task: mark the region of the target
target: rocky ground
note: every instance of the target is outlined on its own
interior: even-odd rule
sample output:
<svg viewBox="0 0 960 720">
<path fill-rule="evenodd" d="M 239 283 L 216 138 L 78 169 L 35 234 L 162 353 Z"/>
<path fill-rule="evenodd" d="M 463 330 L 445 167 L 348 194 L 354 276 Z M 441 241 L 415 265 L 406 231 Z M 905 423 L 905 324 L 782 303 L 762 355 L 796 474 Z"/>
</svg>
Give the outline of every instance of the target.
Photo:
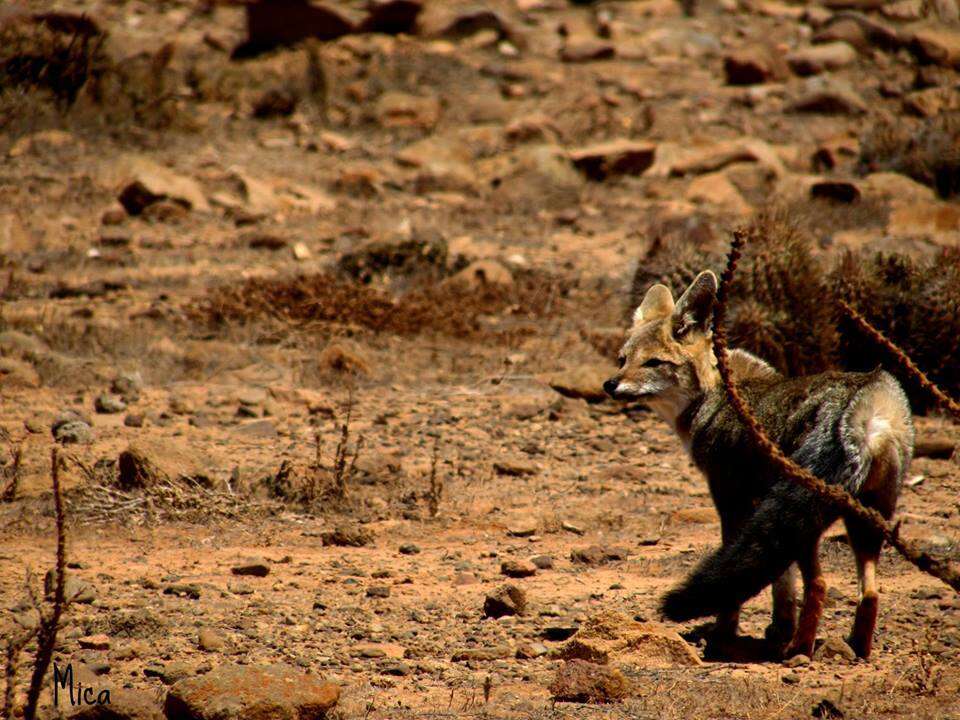
<svg viewBox="0 0 960 720">
<path fill-rule="evenodd" d="M 815 657 L 783 664 L 755 656 L 705 661 L 698 628 L 659 624 L 658 598 L 719 541 L 719 525 L 703 481 L 667 428 L 645 409 L 604 402 L 599 389 L 618 341 L 633 269 L 654 242 L 724 247 L 730 230 L 773 203 L 793 209 L 825 258 L 850 250 L 900 250 L 924 257 L 960 242 L 956 142 L 960 135 L 960 31 L 951 2 L 721 0 L 685 7 L 671 0 L 570 3 L 563 0 L 331 3 L 283 25 L 339 36 L 259 53 L 278 30 L 233 3 L 25 2 L 0 11 L 0 30 L 86 58 L 74 98 L 67 71 L 53 93 L 0 85 L 0 437 L 6 446 L 0 480 L 0 629 L 10 638 L 37 624 L 29 594 L 54 562 L 55 536 L 50 489 L 51 448 L 58 447 L 67 513 L 70 606 L 54 657 L 88 687 L 112 690 L 115 718 L 246 717 L 266 695 L 277 705 L 256 717 L 360 717 L 960 718 L 960 597 L 886 550 L 882 561 L 879 633 L 871 661 L 853 661 L 844 643 L 857 595 L 853 563 L 841 527 L 830 530 L 822 551 L 831 591 Z M 960 430 L 933 414 L 916 420 L 926 456 L 915 460 L 901 501 L 902 532 L 940 555 L 960 560 Z M 743 633 L 760 638 L 769 612 L 765 596 L 744 611 Z M 48 682 L 40 715 L 55 716 Z M 31 644 L 19 669 L 26 686 Z"/>
</svg>

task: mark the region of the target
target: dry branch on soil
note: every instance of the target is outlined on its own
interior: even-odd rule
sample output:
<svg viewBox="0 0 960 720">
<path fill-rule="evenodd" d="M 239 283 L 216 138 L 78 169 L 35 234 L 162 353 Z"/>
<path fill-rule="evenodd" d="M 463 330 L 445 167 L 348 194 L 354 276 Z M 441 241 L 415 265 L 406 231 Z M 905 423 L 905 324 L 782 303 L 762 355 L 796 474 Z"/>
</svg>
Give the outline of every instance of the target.
<svg viewBox="0 0 960 720">
<path fill-rule="evenodd" d="M 65 516 L 59 478 L 59 452 L 54 448 L 51 453 L 52 468 L 51 475 L 56 523 L 57 542 L 53 605 L 49 613 L 44 611 L 32 588 L 28 583 L 27 591 L 39 615 L 37 626 L 7 641 L 6 655 L 4 705 L 4 718 L 14 718 L 17 676 L 20 654 L 35 637 L 37 646 L 25 705 L 22 710 L 23 720 L 33 720 L 36 715 L 39 699 L 52 658 L 63 615 L 71 600 L 65 596 L 66 576 L 66 545 Z"/>
<path fill-rule="evenodd" d="M 874 529 L 907 560 L 921 570 L 941 580 L 960 593 L 960 572 L 949 561 L 937 558 L 919 549 L 916 544 L 900 537 L 898 525 L 890 525 L 877 510 L 866 507 L 840 487 L 825 482 L 787 457 L 766 433 L 753 414 L 737 388 L 728 365 L 726 336 L 723 326 L 729 291 L 740 255 L 747 238 L 747 231 L 738 231 L 734 235 L 725 269 L 722 274 L 714 320 L 713 347 L 722 381 L 729 401 L 755 444 L 784 476 L 799 484 L 844 514 L 855 517 Z"/>
</svg>

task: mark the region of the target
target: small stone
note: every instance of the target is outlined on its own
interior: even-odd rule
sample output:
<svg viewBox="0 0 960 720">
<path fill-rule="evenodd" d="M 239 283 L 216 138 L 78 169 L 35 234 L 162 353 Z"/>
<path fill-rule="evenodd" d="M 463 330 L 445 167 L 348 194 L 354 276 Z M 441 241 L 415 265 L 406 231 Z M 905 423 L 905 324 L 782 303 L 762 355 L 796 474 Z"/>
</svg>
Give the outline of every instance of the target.
<svg viewBox="0 0 960 720">
<path fill-rule="evenodd" d="M 520 461 L 502 460 L 494 462 L 494 470 L 499 475 L 515 477 L 534 475 L 538 472 L 537 466 L 533 464 Z"/>
<path fill-rule="evenodd" d="M 389 598 L 391 594 L 391 588 L 387 585 L 375 585 L 367 588 L 366 593 L 366 597 L 377 598 Z"/>
<path fill-rule="evenodd" d="M 380 672 L 385 675 L 398 676 L 406 676 L 411 674 L 412 668 L 406 663 L 399 661 L 391 661 L 384 664 L 380 668 Z"/>
<path fill-rule="evenodd" d="M 507 532 L 508 536 L 524 538 L 536 535 L 537 531 L 537 521 L 530 519 L 513 524 L 507 528 Z"/>
<path fill-rule="evenodd" d="M 499 646 L 476 648 L 470 648 L 461 650 L 454 653 L 451 659 L 455 662 L 459 662 L 476 661 L 483 662 L 501 659 L 505 659 L 511 657 L 514 653 L 508 644 Z"/>
<path fill-rule="evenodd" d="M 333 546 L 362 547 L 371 544 L 374 540 L 374 534 L 369 530 L 361 526 L 349 526 L 343 525 L 329 531 L 325 531 L 321 533 L 321 541 L 324 546 Z"/>
<path fill-rule="evenodd" d="M 143 427 L 145 422 L 145 415 L 138 413 L 128 413 L 124 419 L 124 425 L 128 427 L 137 428 Z"/>
<path fill-rule="evenodd" d="M 235 566 L 231 568 L 232 575 L 245 576 L 264 577 L 270 573 L 270 566 L 264 562 L 252 562 Z"/>
<path fill-rule="evenodd" d="M 103 634 L 98 634 L 78 638 L 78 643 L 81 649 L 96 650 L 109 650 L 111 645 L 109 636 Z"/>
<path fill-rule="evenodd" d="M 310 259 L 311 255 L 311 252 L 308 246 L 302 242 L 296 242 L 292 247 L 292 253 L 295 259 L 299 261 L 304 261 Z"/>
<path fill-rule="evenodd" d="M 818 662 L 831 659 L 839 659 L 846 662 L 851 663 L 856 661 L 856 653 L 843 638 L 832 636 L 826 638 L 814 652 L 812 659 Z"/>
<path fill-rule="evenodd" d="M 571 561 L 575 563 L 590 565 L 597 565 L 612 561 L 626 560 L 629 552 L 624 548 L 617 547 L 592 545 L 585 548 L 581 548 L 572 550 L 570 556 Z"/>
<path fill-rule="evenodd" d="M 42 434 L 46 428 L 44 421 L 38 417 L 32 417 L 24 420 L 24 426 L 26 430 L 32 434 Z"/>
<path fill-rule="evenodd" d="M 415 544 L 411 543 L 407 543 L 399 547 L 400 554 L 407 555 L 415 555 L 420 553 L 421 549 Z"/>
<path fill-rule="evenodd" d="M 56 441 L 63 444 L 88 444 L 93 442 L 93 434 L 91 426 L 85 422 L 78 420 L 73 420 L 57 425 L 53 431 L 53 436 Z"/>
<path fill-rule="evenodd" d="M 799 683 L 801 679 L 800 676 L 794 673 L 785 673 L 781 678 L 782 682 L 786 684 L 794 685 Z"/>
<path fill-rule="evenodd" d="M 531 558 L 530 562 L 538 569 L 543 570 L 553 569 L 554 565 L 554 560 L 552 556 L 546 555 L 539 555 Z"/>
<path fill-rule="evenodd" d="M 807 655 L 799 654 L 784 660 L 783 665 L 788 668 L 795 668 L 805 666 L 810 664 L 811 660 Z"/>
<path fill-rule="evenodd" d="M 208 628 L 203 628 L 199 631 L 197 643 L 200 650 L 211 652 L 220 652 L 224 650 L 226 646 L 226 640 L 223 635 L 212 629 Z"/>
<path fill-rule="evenodd" d="M 570 532 L 577 535 L 584 535 L 586 531 L 583 528 L 568 521 L 563 521 L 561 524 L 561 528 L 565 531 Z"/>
<path fill-rule="evenodd" d="M 483 611 L 485 617 L 496 618 L 507 616 L 521 615 L 525 612 L 527 605 L 526 593 L 521 589 L 513 585 L 503 585 L 487 595 L 484 602 Z"/>
<path fill-rule="evenodd" d="M 501 565 L 501 574 L 513 578 L 523 578 L 535 575 L 537 571 L 537 567 L 532 562 L 523 560 L 506 560 Z"/>
<path fill-rule="evenodd" d="M 114 414 L 122 412 L 127 408 L 126 403 L 120 398 L 114 395 L 108 394 L 100 394 L 95 400 L 94 405 L 96 412 L 103 414 Z"/>
<path fill-rule="evenodd" d="M 615 668 L 575 659 L 564 663 L 560 668 L 549 689 L 554 701 L 585 703 L 606 703 L 623 701 L 629 694 L 629 683 L 620 671 Z"/>
<path fill-rule="evenodd" d="M 537 642 L 519 644 L 516 653 L 516 657 L 519 659 L 535 659 L 545 655 L 550 651 L 545 644 Z"/>
<path fill-rule="evenodd" d="M 201 589 L 198 585 L 186 583 L 173 583 L 165 586 L 163 592 L 164 594 L 193 599 L 199 599 L 201 595 Z"/>
</svg>

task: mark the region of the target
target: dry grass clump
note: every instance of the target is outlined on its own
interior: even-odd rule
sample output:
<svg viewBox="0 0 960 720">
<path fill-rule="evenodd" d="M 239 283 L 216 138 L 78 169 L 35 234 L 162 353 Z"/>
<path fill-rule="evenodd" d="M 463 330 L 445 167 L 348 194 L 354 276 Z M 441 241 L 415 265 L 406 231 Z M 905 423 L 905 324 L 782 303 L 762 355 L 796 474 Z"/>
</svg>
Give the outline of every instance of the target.
<svg viewBox="0 0 960 720">
<path fill-rule="evenodd" d="M 861 140 L 860 165 L 865 172 L 884 171 L 899 172 L 935 189 L 941 197 L 947 198 L 960 194 L 960 112 L 948 112 L 914 123 L 905 122 L 902 117 L 894 121 L 882 120 L 866 130 Z"/>
<path fill-rule="evenodd" d="M 948 247 L 927 260 L 915 260 L 900 254 L 878 254 L 866 257 L 849 253 L 840 259 L 828 278 L 828 284 L 914 361 L 933 382 L 955 398 L 960 392 L 960 365 L 956 361 L 960 347 L 960 250 Z M 882 356 L 878 349 L 859 334 L 842 325 L 844 331 L 838 354 L 844 366 L 852 369 L 869 370 L 890 359 Z M 900 378 L 905 383 L 915 411 L 922 411 L 930 407 L 930 399 L 911 378 Z"/>
<path fill-rule="evenodd" d="M 366 329 L 375 332 L 408 336 L 433 333 L 457 337 L 508 337 L 518 330 L 505 321 L 542 317 L 569 291 L 568 283 L 534 271 L 517 274 L 510 286 L 488 283 L 478 285 L 448 281 L 415 286 L 404 294 L 395 296 L 383 290 L 343 280 L 332 274 L 322 273 L 272 280 L 257 279 L 218 288 L 188 309 L 188 315 L 195 321 L 214 328 L 233 323 L 248 323 L 258 319 L 271 318 L 295 324 L 315 324 Z"/>
<path fill-rule="evenodd" d="M 35 14 L 14 13 L 0 20 L 0 130 L 7 130 L 14 136 L 35 131 L 44 127 L 64 125 L 97 126 L 115 132 L 138 129 L 168 129 L 183 118 L 172 88 L 176 87 L 169 68 L 175 47 L 171 42 L 154 53 L 142 53 L 134 57 L 118 58 L 110 53 L 107 43 L 108 34 L 86 15 L 52 12 Z"/>
<path fill-rule="evenodd" d="M 804 230 L 794 211 L 776 210 L 761 214 L 750 226 L 745 252 L 729 295 L 728 334 L 732 346 L 741 347 L 760 356 L 788 375 L 810 374 L 830 369 L 871 370 L 882 364 L 895 373 L 895 364 L 840 316 L 837 300 L 843 299 L 862 312 L 866 319 L 896 344 L 938 385 L 952 396 L 960 395 L 960 368 L 954 360 L 960 347 L 960 251 L 947 248 L 931 259 L 917 260 L 902 254 L 845 253 L 832 264 L 815 253 L 816 235 Z M 723 259 L 719 251 L 693 243 L 668 245 L 655 243 L 639 265 L 634 278 L 630 308 L 635 307 L 645 290 L 655 282 L 663 282 L 678 296 L 701 269 L 721 270 Z M 901 377 L 915 411 L 922 412 L 931 407 L 930 397 L 909 377 Z"/>
<path fill-rule="evenodd" d="M 822 371 L 833 365 L 838 345 L 838 337 L 830 304 L 822 302 L 822 268 L 813 251 L 811 236 L 803 231 L 794 215 L 784 209 L 770 209 L 758 215 L 750 227 L 749 253 L 744 259 L 730 295 L 729 335 L 733 344 L 765 358 L 781 371 L 790 374 L 802 374 Z M 648 287 L 655 282 L 663 282 L 677 298 L 701 270 L 712 269 L 719 274 L 724 260 L 723 254 L 710 246 L 682 244 L 678 247 L 655 243 L 639 264 L 632 284 L 631 307 L 636 307 Z"/>
</svg>

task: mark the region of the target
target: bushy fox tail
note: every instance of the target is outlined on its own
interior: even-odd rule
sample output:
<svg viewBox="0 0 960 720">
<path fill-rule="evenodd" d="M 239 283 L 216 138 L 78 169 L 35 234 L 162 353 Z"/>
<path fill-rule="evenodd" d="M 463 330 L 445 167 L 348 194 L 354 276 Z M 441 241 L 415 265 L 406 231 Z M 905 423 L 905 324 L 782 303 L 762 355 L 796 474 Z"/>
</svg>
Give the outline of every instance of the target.
<svg viewBox="0 0 960 720">
<path fill-rule="evenodd" d="M 719 614 L 738 607 L 781 576 L 805 549 L 810 547 L 837 517 L 808 491 L 789 480 L 776 485 L 760 505 L 734 542 L 724 546 L 705 559 L 681 585 L 668 593 L 662 602 L 662 613 L 670 620 L 683 621 L 699 617 Z"/>
</svg>

